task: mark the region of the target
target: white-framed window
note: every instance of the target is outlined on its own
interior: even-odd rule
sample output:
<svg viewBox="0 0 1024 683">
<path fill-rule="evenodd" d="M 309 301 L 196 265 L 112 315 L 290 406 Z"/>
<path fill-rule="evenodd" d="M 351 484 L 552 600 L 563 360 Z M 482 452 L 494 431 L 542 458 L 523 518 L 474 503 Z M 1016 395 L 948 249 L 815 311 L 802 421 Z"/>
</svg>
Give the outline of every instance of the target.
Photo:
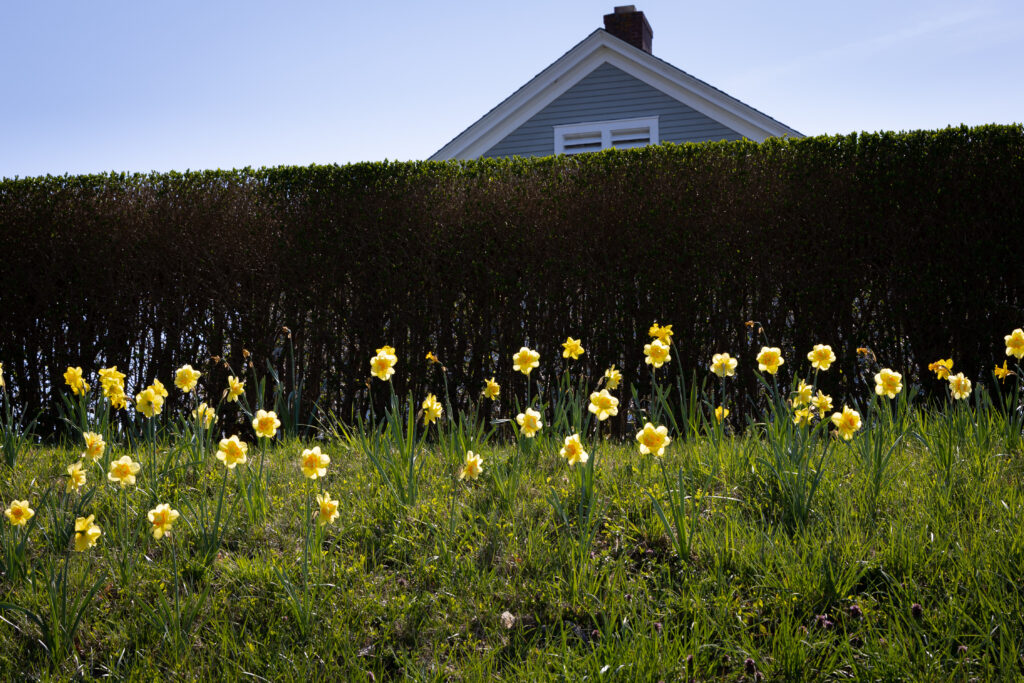
<svg viewBox="0 0 1024 683">
<path fill-rule="evenodd" d="M 554 150 L 556 154 L 572 154 L 596 151 L 612 147 L 624 149 L 659 143 L 658 116 L 649 117 L 569 124 L 554 126 Z"/>
</svg>

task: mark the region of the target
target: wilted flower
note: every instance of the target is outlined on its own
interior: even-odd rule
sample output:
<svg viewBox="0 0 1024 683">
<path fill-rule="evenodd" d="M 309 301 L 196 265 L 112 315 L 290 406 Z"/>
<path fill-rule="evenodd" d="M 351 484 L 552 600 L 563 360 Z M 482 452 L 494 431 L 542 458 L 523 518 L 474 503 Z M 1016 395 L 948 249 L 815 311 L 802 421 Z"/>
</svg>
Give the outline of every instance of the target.
<svg viewBox="0 0 1024 683">
<path fill-rule="evenodd" d="M 156 415 L 161 413 L 164 400 L 152 387 L 148 387 L 136 396 L 136 410 L 148 418 L 152 418 Z"/>
<path fill-rule="evenodd" d="M 564 445 L 560 451 L 560 455 L 567 460 L 569 466 L 586 463 L 589 457 L 582 444 L 578 434 L 574 434 L 565 438 Z"/>
<path fill-rule="evenodd" d="M 319 493 L 316 497 L 319 506 L 318 519 L 318 523 L 322 526 L 333 523 L 339 515 L 338 508 L 338 500 L 332 498 L 328 492 L 324 492 L 321 496 Z"/>
<path fill-rule="evenodd" d="M 85 454 L 91 461 L 95 462 L 103 455 L 106 445 L 102 435 L 91 431 L 89 432 L 84 432 L 83 436 L 86 448 Z"/>
<path fill-rule="evenodd" d="M 730 415 L 730 411 L 722 406 L 718 406 L 715 410 L 715 419 L 717 423 L 721 423 Z"/>
<path fill-rule="evenodd" d="M 607 389 L 603 389 L 599 392 L 593 392 L 590 396 L 589 412 L 595 414 L 599 421 L 603 421 L 609 417 L 617 415 L 619 400 L 609 393 Z"/>
<path fill-rule="evenodd" d="M 440 360 L 432 351 L 428 351 L 425 358 L 428 361 L 433 364 L 440 364 Z"/>
<path fill-rule="evenodd" d="M 638 432 L 636 438 L 639 443 L 639 449 L 641 454 L 646 454 L 650 453 L 658 457 L 664 456 L 665 447 L 671 443 L 671 438 L 667 436 L 667 427 L 663 426 L 655 427 L 652 423 L 647 422 L 642 430 Z"/>
<path fill-rule="evenodd" d="M 153 509 L 148 512 L 148 519 L 152 525 L 152 532 L 155 539 L 159 540 L 165 535 L 171 533 L 174 522 L 178 519 L 179 515 L 178 511 L 171 508 L 169 504 L 166 503 L 158 505 Z"/>
<path fill-rule="evenodd" d="M 813 368 L 818 370 L 827 371 L 832 363 L 837 359 L 830 345 L 815 344 L 811 352 L 808 353 L 807 358 L 811 363 Z"/>
<path fill-rule="evenodd" d="M 808 384 L 803 380 L 801 379 L 792 399 L 794 408 L 809 404 L 811 400 L 814 387 Z"/>
<path fill-rule="evenodd" d="M 245 382 L 237 377 L 233 376 L 228 376 L 228 387 L 227 400 L 230 402 L 237 402 L 239 398 L 245 391 L 244 386 Z"/>
<path fill-rule="evenodd" d="M 472 451 L 467 451 L 464 463 L 459 473 L 459 480 L 467 478 L 476 480 L 482 472 L 482 457 Z"/>
<path fill-rule="evenodd" d="M 533 369 L 539 367 L 539 362 L 540 354 L 524 346 L 518 352 L 513 355 L 513 370 L 521 372 L 528 376 Z"/>
<path fill-rule="evenodd" d="M 1007 361 L 1004 360 L 1003 366 L 995 366 L 994 371 L 995 376 L 1003 382 L 1005 383 L 1006 377 L 1010 375 L 1016 375 L 1013 371 L 1009 370 L 1007 366 Z"/>
<path fill-rule="evenodd" d="M 427 398 L 422 402 L 423 418 L 424 425 L 427 425 L 438 420 L 441 416 L 443 412 L 443 407 L 434 394 L 428 394 Z"/>
<path fill-rule="evenodd" d="M 519 425 L 524 436 L 528 438 L 533 438 L 536 434 L 543 426 L 540 413 L 528 407 L 525 412 L 517 415 L 516 420 Z"/>
<path fill-rule="evenodd" d="M 381 380 L 386 381 L 390 380 L 395 371 L 394 367 L 397 362 L 397 357 L 392 353 L 388 353 L 383 350 L 379 350 L 377 354 L 371 358 L 371 374 Z M 383 347 L 383 349 L 388 349 L 391 347 Z"/>
<path fill-rule="evenodd" d="M 611 390 L 617 389 L 622 379 L 622 373 L 613 365 L 605 371 L 604 376 L 607 388 Z"/>
<path fill-rule="evenodd" d="M 192 411 L 192 415 L 193 419 L 199 420 L 204 429 L 208 429 L 216 420 L 216 410 L 211 406 L 204 402 L 201 402 L 197 408 Z"/>
<path fill-rule="evenodd" d="M 644 346 L 645 359 L 645 363 L 656 369 L 661 367 L 665 363 L 671 361 L 670 353 L 670 347 L 659 339 L 655 340 Z"/>
<path fill-rule="evenodd" d="M 671 324 L 662 326 L 659 326 L 656 321 L 649 329 L 649 336 L 657 339 L 667 346 L 670 345 L 673 333 Z"/>
<path fill-rule="evenodd" d="M 958 400 L 966 399 L 970 395 L 972 388 L 971 380 L 965 377 L 962 372 L 948 377 L 952 398 Z"/>
<path fill-rule="evenodd" d="M 126 455 L 118 459 L 111 462 L 109 468 L 107 477 L 109 481 L 118 483 L 122 488 L 136 483 L 136 475 L 141 468 L 140 464 L 133 461 L 130 456 Z"/>
<path fill-rule="evenodd" d="M 831 421 L 836 427 L 840 436 L 845 440 L 851 440 L 855 432 L 861 428 L 861 415 L 856 411 L 844 405 L 842 413 L 836 412 L 832 414 Z"/>
<path fill-rule="evenodd" d="M 500 395 L 500 386 L 496 381 L 494 377 L 486 380 L 482 395 L 490 400 L 494 400 Z"/>
<path fill-rule="evenodd" d="M 938 379 L 947 379 L 949 376 L 953 367 L 953 358 L 945 359 L 946 360 L 941 359 L 935 362 L 929 364 L 928 369 L 930 371 L 935 372 Z"/>
<path fill-rule="evenodd" d="M 67 466 L 67 472 L 69 477 L 66 486 L 66 491 L 69 493 L 76 491 L 86 483 L 86 473 L 81 462 Z"/>
<path fill-rule="evenodd" d="M 74 544 L 76 552 L 81 552 L 94 546 L 101 533 L 100 527 L 94 523 L 95 515 L 90 515 L 87 517 L 77 517 L 75 523 L 75 529 Z"/>
<path fill-rule="evenodd" d="M 277 429 L 282 425 L 274 411 L 258 410 L 252 422 L 253 429 L 254 429 L 258 438 L 273 438 L 276 434 Z"/>
<path fill-rule="evenodd" d="M 34 516 L 35 512 L 29 505 L 28 500 L 13 500 L 5 511 L 5 515 L 9 521 L 13 526 L 24 526 Z"/>
<path fill-rule="evenodd" d="M 874 377 L 876 384 L 875 390 L 877 395 L 885 395 L 892 400 L 902 390 L 902 386 L 901 382 L 902 376 L 901 374 L 885 367 L 878 373 Z"/>
<path fill-rule="evenodd" d="M 584 354 L 584 349 L 581 343 L 581 340 L 573 339 L 571 336 L 562 344 L 563 348 L 563 358 L 570 358 L 577 361 L 579 357 Z"/>
<path fill-rule="evenodd" d="M 327 467 L 331 461 L 327 454 L 322 453 L 319 446 L 315 446 L 311 449 L 304 449 L 301 456 L 300 461 L 301 470 L 306 477 L 314 480 L 318 478 L 326 475 Z"/>
<path fill-rule="evenodd" d="M 781 355 L 781 350 L 777 347 L 762 347 L 756 359 L 759 365 L 759 370 L 771 374 L 776 374 L 780 366 L 785 362 Z"/>
<path fill-rule="evenodd" d="M 90 388 L 83 378 L 83 372 L 81 367 L 73 367 L 69 366 L 63 376 L 66 384 L 70 387 L 73 395 L 83 395 L 87 393 Z"/>
<path fill-rule="evenodd" d="M 811 410 L 808 408 L 801 408 L 794 411 L 793 424 L 798 425 L 805 426 L 809 424 L 813 416 Z"/>
<path fill-rule="evenodd" d="M 247 451 L 248 445 L 240 440 L 237 435 L 232 435 L 231 437 L 220 440 L 219 447 L 216 456 L 228 469 L 232 469 L 239 464 L 245 464 L 247 460 Z"/>
<path fill-rule="evenodd" d="M 733 358 L 727 353 L 713 354 L 712 363 L 709 369 L 716 375 L 722 378 L 734 376 L 738 361 L 737 359 Z"/>
<path fill-rule="evenodd" d="M 816 396 L 812 398 L 811 402 L 820 417 L 824 418 L 825 414 L 832 409 L 832 400 L 830 396 L 825 394 L 820 390 L 819 390 Z"/>
<path fill-rule="evenodd" d="M 1018 359 L 1024 358 L 1024 329 L 1018 327 L 1009 335 L 1005 335 L 1004 338 L 1006 349 L 1006 355 L 1012 355 Z"/>
</svg>

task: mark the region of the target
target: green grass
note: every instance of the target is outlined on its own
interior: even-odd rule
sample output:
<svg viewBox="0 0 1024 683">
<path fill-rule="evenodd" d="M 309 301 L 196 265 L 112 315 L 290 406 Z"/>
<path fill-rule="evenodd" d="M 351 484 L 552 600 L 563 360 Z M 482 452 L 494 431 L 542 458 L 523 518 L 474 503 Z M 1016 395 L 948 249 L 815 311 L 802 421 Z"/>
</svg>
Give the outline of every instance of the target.
<svg viewBox="0 0 1024 683">
<path fill-rule="evenodd" d="M 662 470 L 632 444 L 602 444 L 593 486 L 600 515 L 594 543 L 579 561 L 578 528 L 565 526 L 548 501 L 553 489 L 564 501 L 575 501 L 574 478 L 558 454 L 560 436 L 549 432 L 524 451 L 494 441 L 473 447 L 484 457 L 484 474 L 474 482 L 458 482 L 451 449 L 425 445 L 416 502 L 405 508 L 388 497 L 377 470 L 354 441 L 317 441 L 332 461 L 326 478 L 313 484 L 340 499 L 340 517 L 316 542 L 308 564 L 313 610 L 308 634 L 303 635 L 281 578 L 302 589 L 307 483 L 298 468 L 299 442 L 278 443 L 266 454 L 266 517 L 249 516 L 236 474 L 256 465 L 255 451 L 227 482 L 227 526 L 208 567 L 201 562 L 194 510 L 200 498 L 215 506 L 224 470 L 210 452 L 200 469 L 183 467 L 158 477 L 145 447 L 130 454 L 144 465 L 137 484 L 122 495 L 95 464 L 88 467 L 88 488 L 97 487 L 86 507 L 104 531 L 95 548 L 74 554 L 52 520 L 67 465 L 78 460 L 78 450 L 32 447 L 13 468 L 0 467 L 3 500 L 28 498 L 38 514 L 27 545 L 28 577 L 7 573 L 0 579 L 0 600 L 48 616 L 45 585 L 47 569 L 68 562 L 72 599 L 100 582 L 72 642 L 61 656 L 41 646 L 41 628 L 19 611 L 0 611 L 0 680 L 64 678 L 357 680 L 405 678 L 435 680 L 755 680 L 754 669 L 769 680 L 992 680 L 1024 677 L 1024 463 L 1002 440 L 999 416 L 991 410 L 958 433 L 945 429 L 948 417 L 916 411 L 910 428 L 924 438 L 905 438 L 895 448 L 877 498 L 871 494 L 871 470 L 854 447 L 832 442 L 806 523 L 788 524 L 785 502 L 765 471 L 765 436 L 709 438 L 672 442 L 664 460 L 671 483 L 681 468 L 686 494 L 696 494 L 689 556 L 679 557 L 651 501 L 664 499 Z M 182 514 L 173 532 L 185 606 L 207 597 L 187 633 L 166 632 L 151 609 L 174 598 L 170 539 L 152 540 L 144 513 L 158 502 L 168 502 Z M 518 461 L 518 477 L 495 478 L 511 461 Z M 955 455 L 948 468 L 935 453 L 946 444 Z M 117 529 L 125 504 L 136 527 Z M 4 521 L 7 544 L 13 529 Z"/>
</svg>

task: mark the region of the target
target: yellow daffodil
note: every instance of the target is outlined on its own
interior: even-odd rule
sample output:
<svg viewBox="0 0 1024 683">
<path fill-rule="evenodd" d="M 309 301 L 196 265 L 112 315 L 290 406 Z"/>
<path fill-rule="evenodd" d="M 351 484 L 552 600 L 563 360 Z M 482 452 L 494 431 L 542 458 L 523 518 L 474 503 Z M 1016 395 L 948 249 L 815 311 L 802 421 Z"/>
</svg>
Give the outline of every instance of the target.
<svg viewBox="0 0 1024 683">
<path fill-rule="evenodd" d="M 34 516 L 35 512 L 29 505 L 28 500 L 13 500 L 5 511 L 5 515 L 12 526 L 24 526 Z"/>
<path fill-rule="evenodd" d="M 667 436 L 667 427 L 663 426 L 655 427 L 652 423 L 647 422 L 642 430 L 636 434 L 636 439 L 639 443 L 639 450 L 642 455 L 649 453 L 661 458 L 664 455 L 665 447 L 671 443 L 671 438 Z"/>
<path fill-rule="evenodd" d="M 937 379 L 947 379 L 949 376 L 953 367 L 953 358 L 945 359 L 946 360 L 941 359 L 933 363 L 929 363 L 928 370 L 936 374 Z"/>
<path fill-rule="evenodd" d="M 112 385 L 109 393 L 107 397 L 110 402 L 112 408 L 117 409 L 126 409 L 127 405 L 128 397 L 124 390 L 123 385 Z"/>
<path fill-rule="evenodd" d="M 372 375 L 383 381 L 389 381 L 395 372 L 394 367 L 397 362 L 397 357 L 392 353 L 387 353 L 383 351 L 379 351 L 376 356 L 372 357 L 370 362 Z M 385 349 L 391 348 L 389 347 L 382 347 Z"/>
<path fill-rule="evenodd" d="M 208 429 L 217 419 L 215 408 L 202 401 L 197 408 L 192 411 L 192 416 L 194 420 L 198 420 L 203 428 Z"/>
<path fill-rule="evenodd" d="M 109 481 L 117 483 L 123 488 L 136 483 L 136 475 L 141 468 L 140 464 L 133 461 L 130 456 L 126 455 L 118 459 L 111 462 L 109 468 L 107 477 Z"/>
<path fill-rule="evenodd" d="M 794 413 L 793 424 L 798 425 L 805 426 L 810 424 L 811 419 L 813 416 L 811 410 L 808 408 L 798 408 Z"/>
<path fill-rule="evenodd" d="M 730 415 L 730 411 L 722 406 L 718 406 L 715 410 L 715 418 L 717 423 L 721 423 Z"/>
<path fill-rule="evenodd" d="M 76 552 L 82 552 L 94 546 L 102 532 L 99 526 L 94 523 L 95 515 L 90 515 L 87 517 L 77 517 L 75 523 L 75 529 L 74 544 Z"/>
<path fill-rule="evenodd" d="M 523 435 L 528 438 L 533 438 L 536 434 L 543 426 L 540 413 L 528 407 L 525 412 L 517 415 L 516 420 L 520 427 Z"/>
<path fill-rule="evenodd" d="M 195 370 L 189 365 L 184 365 L 176 371 L 174 383 L 176 387 L 185 393 L 189 393 L 194 390 L 201 375 L 199 371 Z"/>
<path fill-rule="evenodd" d="M 1004 335 L 1007 356 L 1011 355 L 1018 359 L 1024 358 L 1024 329 L 1020 328 L 1015 328 L 1010 335 Z"/>
<path fill-rule="evenodd" d="M 0 389 L 4 389 L 5 387 L 5 383 L 3 369 L 3 364 L 4 363 L 0 362 Z"/>
<path fill-rule="evenodd" d="M 781 350 L 777 347 L 762 347 L 756 358 L 758 363 L 758 367 L 761 372 L 767 372 L 772 375 L 776 374 L 780 366 L 785 362 L 781 355 Z"/>
<path fill-rule="evenodd" d="M 574 434 L 565 438 L 564 445 L 560 451 L 560 455 L 567 460 L 569 466 L 586 463 L 589 457 L 582 444 L 578 434 Z"/>
<path fill-rule="evenodd" d="M 152 418 L 156 415 L 161 413 L 164 400 L 151 386 L 139 393 L 136 397 L 136 410 L 148 418 Z"/>
<path fill-rule="evenodd" d="M 443 415 L 443 407 L 434 394 L 429 394 L 421 404 L 423 413 L 423 421 L 425 425 L 435 422 Z"/>
<path fill-rule="evenodd" d="M 657 339 L 667 346 L 669 346 L 673 335 L 672 324 L 661 326 L 655 321 L 649 329 L 649 336 Z"/>
<path fill-rule="evenodd" d="M 326 475 L 327 467 L 330 462 L 330 457 L 326 454 L 322 453 L 319 446 L 315 446 L 311 449 L 304 449 L 300 459 L 300 466 L 303 474 L 308 478 L 313 480 Z"/>
<path fill-rule="evenodd" d="M 837 359 L 830 345 L 816 344 L 806 357 L 811 361 L 812 367 L 817 370 L 827 371 L 832 363 Z"/>
<path fill-rule="evenodd" d="M 611 390 L 617 389 L 622 379 L 622 373 L 613 365 L 605 371 L 604 376 L 607 388 Z"/>
<path fill-rule="evenodd" d="M 395 348 L 389 345 L 385 345 L 375 350 L 377 354 L 384 354 L 394 356 L 396 356 L 396 352 Z"/>
<path fill-rule="evenodd" d="M 736 358 L 732 358 L 728 353 L 713 354 L 712 362 L 710 368 L 711 372 L 722 378 L 734 376 L 738 361 Z"/>
<path fill-rule="evenodd" d="M 843 439 L 848 441 L 852 439 L 854 434 L 861 428 L 861 415 L 856 411 L 844 405 L 842 412 L 837 412 L 833 413 L 831 420 L 837 429 L 839 434 Z"/>
<path fill-rule="evenodd" d="M 232 435 L 230 438 L 223 439 L 219 442 L 219 446 L 216 456 L 228 469 L 234 469 L 236 465 L 247 463 L 247 453 L 248 445 L 244 442 L 240 441 L 237 435 Z"/>
<path fill-rule="evenodd" d="M 440 364 L 439 358 L 431 351 L 426 354 L 426 360 L 433 364 Z"/>
<path fill-rule="evenodd" d="M 513 355 L 513 370 L 520 372 L 528 376 L 533 369 L 539 367 L 539 362 L 540 354 L 524 346 L 520 350 Z"/>
<path fill-rule="evenodd" d="M 948 379 L 951 393 L 953 399 L 958 400 L 966 399 L 970 395 L 972 388 L 971 379 L 967 379 L 962 372 L 955 375 L 951 375 Z"/>
<path fill-rule="evenodd" d="M 274 411 L 258 410 L 252 422 L 252 426 L 258 438 L 263 438 L 272 439 L 276 434 L 277 429 L 282 425 Z"/>
<path fill-rule="evenodd" d="M 171 508 L 169 504 L 165 503 L 157 505 L 154 509 L 149 511 L 147 516 L 152 526 L 153 537 L 158 540 L 172 532 L 173 525 L 179 516 L 179 512 Z"/>
<path fill-rule="evenodd" d="M 800 380 L 798 386 L 795 391 L 792 399 L 794 408 L 809 404 L 811 400 L 814 387 L 808 384 L 803 380 Z"/>
<path fill-rule="evenodd" d="M 81 462 L 67 466 L 68 479 L 65 490 L 69 493 L 79 490 L 86 482 L 86 473 Z"/>
<path fill-rule="evenodd" d="M 245 382 L 239 378 L 234 376 L 228 376 L 227 402 L 237 402 L 240 396 L 244 394 L 245 390 L 244 388 Z"/>
<path fill-rule="evenodd" d="M 63 376 L 66 384 L 69 386 L 74 395 L 84 395 L 88 392 L 90 388 L 83 378 L 83 372 L 81 367 L 73 367 L 69 366 Z"/>
<path fill-rule="evenodd" d="M 563 358 L 570 358 L 576 361 L 585 352 L 580 339 L 573 339 L 571 336 L 562 344 L 563 348 Z"/>
<path fill-rule="evenodd" d="M 832 400 L 830 396 L 825 394 L 820 390 L 819 390 L 816 396 L 811 401 L 811 402 L 817 412 L 819 417 L 823 419 L 826 413 L 832 410 Z"/>
<path fill-rule="evenodd" d="M 463 466 L 460 468 L 459 479 L 462 480 L 468 478 L 476 480 L 482 472 L 482 457 L 472 451 L 467 451 Z"/>
<path fill-rule="evenodd" d="M 101 385 L 104 395 L 108 397 L 112 387 L 120 386 L 123 391 L 124 387 L 124 380 L 126 375 L 118 371 L 116 365 L 109 368 L 103 368 L 99 370 Z"/>
<path fill-rule="evenodd" d="M 154 380 L 150 387 L 156 394 L 165 399 L 169 397 L 169 393 L 165 387 L 159 379 L 154 379 Z"/>
<path fill-rule="evenodd" d="M 671 362 L 670 347 L 659 339 L 655 339 L 650 343 L 644 345 L 645 363 L 656 369 L 661 367 L 667 362 Z"/>
<path fill-rule="evenodd" d="M 617 415 L 618 410 L 619 400 L 610 394 L 607 389 L 603 389 L 599 392 L 593 392 L 590 396 L 589 412 L 595 414 L 599 421 L 605 421 L 608 417 Z"/>
<path fill-rule="evenodd" d="M 995 376 L 999 379 L 1004 383 L 1007 376 L 1013 375 L 1017 374 L 1007 368 L 1007 361 L 1004 360 L 1003 366 L 995 366 L 994 371 Z"/>
<path fill-rule="evenodd" d="M 316 498 L 319 508 L 318 515 L 318 524 L 322 526 L 333 524 L 339 515 L 338 507 L 339 501 L 332 498 L 327 491 L 322 494 L 318 494 Z"/>
<path fill-rule="evenodd" d="M 876 394 L 880 396 L 885 395 L 892 400 L 902 389 L 902 375 L 888 368 L 884 368 L 874 376 L 876 385 L 875 390 Z"/>
<path fill-rule="evenodd" d="M 106 445 L 102 435 L 94 432 L 84 432 L 83 436 L 85 443 L 86 450 L 84 455 L 95 463 L 103 455 Z"/>
<path fill-rule="evenodd" d="M 486 380 L 482 395 L 491 400 L 496 400 L 500 393 L 500 386 L 496 381 L 494 377 Z"/>
</svg>

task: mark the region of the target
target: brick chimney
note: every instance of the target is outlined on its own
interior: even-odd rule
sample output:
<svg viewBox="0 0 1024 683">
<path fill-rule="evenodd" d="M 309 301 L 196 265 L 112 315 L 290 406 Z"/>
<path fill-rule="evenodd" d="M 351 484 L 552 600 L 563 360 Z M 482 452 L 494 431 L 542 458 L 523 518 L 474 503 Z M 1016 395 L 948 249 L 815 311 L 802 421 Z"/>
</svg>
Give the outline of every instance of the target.
<svg viewBox="0 0 1024 683">
<path fill-rule="evenodd" d="M 653 32 L 650 25 L 646 19 L 643 12 L 637 11 L 634 5 L 626 5 L 624 6 L 616 6 L 613 13 L 604 15 L 605 30 L 614 36 L 648 53 L 652 53 L 652 42 Z"/>
</svg>

